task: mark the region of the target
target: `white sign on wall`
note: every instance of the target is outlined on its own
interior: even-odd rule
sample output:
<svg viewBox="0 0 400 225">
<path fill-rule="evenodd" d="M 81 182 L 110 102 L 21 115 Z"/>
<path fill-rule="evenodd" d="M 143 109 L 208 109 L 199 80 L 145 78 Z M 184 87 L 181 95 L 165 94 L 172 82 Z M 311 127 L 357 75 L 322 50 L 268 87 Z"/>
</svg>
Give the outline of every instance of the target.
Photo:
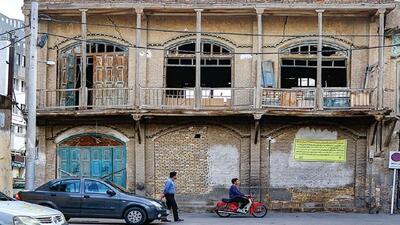
<svg viewBox="0 0 400 225">
<path fill-rule="evenodd" d="M 0 128 L 3 128 L 5 125 L 5 113 L 0 113 Z"/>
<path fill-rule="evenodd" d="M 392 169 L 400 169 L 400 152 L 398 151 L 391 151 L 389 157 L 389 168 Z"/>
</svg>

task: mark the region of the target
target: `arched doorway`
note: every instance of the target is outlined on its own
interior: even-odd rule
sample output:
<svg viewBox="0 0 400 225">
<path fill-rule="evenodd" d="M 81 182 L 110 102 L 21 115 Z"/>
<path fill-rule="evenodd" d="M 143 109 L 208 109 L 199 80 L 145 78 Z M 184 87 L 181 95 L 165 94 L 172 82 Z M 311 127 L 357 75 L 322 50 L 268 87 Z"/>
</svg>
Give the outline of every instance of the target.
<svg viewBox="0 0 400 225">
<path fill-rule="evenodd" d="M 89 177 L 105 179 L 124 187 L 126 186 L 126 147 L 124 143 L 114 138 L 105 135 L 95 134 L 85 134 L 81 135 L 75 136 L 66 139 L 59 143 L 57 149 L 58 177 L 69 177 L 73 176 L 78 177 Z"/>
</svg>

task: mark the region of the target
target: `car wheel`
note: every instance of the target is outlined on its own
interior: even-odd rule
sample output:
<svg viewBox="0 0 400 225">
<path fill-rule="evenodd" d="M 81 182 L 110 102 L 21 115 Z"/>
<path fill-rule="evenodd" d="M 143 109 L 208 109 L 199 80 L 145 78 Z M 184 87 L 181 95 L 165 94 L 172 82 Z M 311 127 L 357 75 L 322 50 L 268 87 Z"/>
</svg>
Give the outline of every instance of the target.
<svg viewBox="0 0 400 225">
<path fill-rule="evenodd" d="M 147 219 L 146 213 L 143 209 L 136 207 L 131 208 L 127 209 L 124 215 L 124 218 L 127 224 L 134 225 L 141 225 L 145 223 Z"/>
</svg>

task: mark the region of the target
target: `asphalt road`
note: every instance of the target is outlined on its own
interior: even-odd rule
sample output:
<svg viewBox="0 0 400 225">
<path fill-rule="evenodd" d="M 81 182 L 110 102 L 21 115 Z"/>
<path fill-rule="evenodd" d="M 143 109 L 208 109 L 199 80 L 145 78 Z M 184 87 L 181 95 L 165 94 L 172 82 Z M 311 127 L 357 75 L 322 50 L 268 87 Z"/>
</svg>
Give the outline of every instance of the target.
<svg viewBox="0 0 400 225">
<path fill-rule="evenodd" d="M 213 214 L 184 214 L 181 216 L 185 221 L 177 223 L 167 223 L 155 222 L 151 224 L 158 225 L 176 224 L 189 225 L 262 225 L 321 225 L 400 225 L 400 215 L 374 214 L 334 213 L 269 213 L 266 217 L 261 219 L 249 217 L 240 217 L 236 216 L 229 218 L 220 218 Z M 118 220 L 83 219 L 71 219 L 69 224 L 76 225 L 96 224 L 103 225 L 125 224 L 124 221 Z"/>
</svg>

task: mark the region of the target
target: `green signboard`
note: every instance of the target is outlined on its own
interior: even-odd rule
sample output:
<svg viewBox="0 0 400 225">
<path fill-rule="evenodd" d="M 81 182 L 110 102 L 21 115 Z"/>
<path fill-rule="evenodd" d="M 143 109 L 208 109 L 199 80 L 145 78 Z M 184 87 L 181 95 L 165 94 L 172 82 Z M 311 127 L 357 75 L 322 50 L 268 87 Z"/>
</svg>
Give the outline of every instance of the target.
<svg viewBox="0 0 400 225">
<path fill-rule="evenodd" d="M 297 161 L 312 161 L 333 162 L 346 162 L 347 140 L 315 140 L 299 139 L 295 139 L 294 146 L 294 159 Z"/>
</svg>

